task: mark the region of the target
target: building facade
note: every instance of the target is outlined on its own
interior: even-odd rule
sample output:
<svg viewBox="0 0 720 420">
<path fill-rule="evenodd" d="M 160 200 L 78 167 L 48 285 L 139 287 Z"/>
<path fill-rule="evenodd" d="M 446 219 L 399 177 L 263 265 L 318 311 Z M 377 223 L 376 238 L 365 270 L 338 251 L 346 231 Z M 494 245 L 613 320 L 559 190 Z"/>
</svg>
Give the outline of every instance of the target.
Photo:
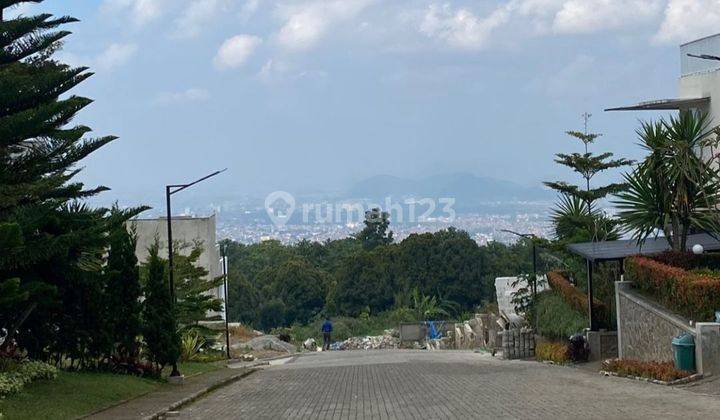
<svg viewBox="0 0 720 420">
<path fill-rule="evenodd" d="M 173 239 L 177 252 L 186 255 L 191 251 L 191 247 L 177 247 L 181 244 L 187 244 L 191 245 L 196 242 L 200 242 L 203 247 L 203 252 L 196 263 L 207 270 L 211 279 L 222 275 L 221 257 L 217 246 L 216 229 L 216 218 L 214 214 L 208 217 L 173 216 L 172 221 L 172 229 Z M 137 236 L 136 256 L 141 263 L 147 260 L 150 246 L 154 243 L 156 237 L 159 241 L 159 253 L 162 258 L 167 258 L 168 252 L 167 219 L 163 217 L 151 219 L 135 219 L 128 223 L 135 228 Z M 212 295 L 224 301 L 224 288 L 221 286 L 211 291 Z M 224 317 L 224 313 L 216 314 Z"/>
</svg>

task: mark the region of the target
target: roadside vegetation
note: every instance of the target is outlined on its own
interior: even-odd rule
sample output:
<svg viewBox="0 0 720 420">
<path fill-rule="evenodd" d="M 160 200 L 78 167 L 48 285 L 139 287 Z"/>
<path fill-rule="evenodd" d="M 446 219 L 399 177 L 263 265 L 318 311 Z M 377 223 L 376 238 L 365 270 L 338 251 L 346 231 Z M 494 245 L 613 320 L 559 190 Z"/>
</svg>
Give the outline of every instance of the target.
<svg viewBox="0 0 720 420">
<path fill-rule="evenodd" d="M 623 360 L 613 359 L 603 362 L 602 366 L 602 370 L 615 373 L 619 376 L 624 377 L 636 377 L 659 380 L 669 382 L 687 377 L 692 374 L 686 371 L 675 369 L 673 362 L 646 362 L 634 360 Z"/>
<path fill-rule="evenodd" d="M 72 94 L 73 89 L 93 75 L 86 67 L 72 67 L 57 60 L 57 52 L 70 34 L 66 27 L 78 21 L 71 17 L 55 17 L 49 14 L 4 18 L 9 10 L 24 2 L 11 0 L 0 3 L 0 182 L 0 411 L 10 418 L 71 418 L 162 385 L 167 367 L 176 364 L 182 351 L 181 335 L 191 332 L 203 335 L 205 361 L 223 354 L 212 349 L 214 336 L 199 326 L 209 310 L 220 310 L 221 302 L 204 293 L 218 284 L 219 279 L 211 279 L 195 265 L 204 244 L 195 244 L 188 256 L 177 255 L 176 294 L 179 304 L 171 305 L 166 262 L 155 251 L 140 269 L 135 254 L 137 241 L 127 222 L 145 210 L 146 206 L 94 208 L 86 201 L 109 189 L 104 186 L 86 186 L 76 180 L 86 157 L 117 139 L 113 135 L 92 135 L 89 127 L 72 122 L 93 100 Z"/>
<path fill-rule="evenodd" d="M 229 241 L 225 243 L 231 264 L 229 270 L 229 303 L 230 319 L 266 331 L 281 327 L 292 327 L 296 331 L 313 332 L 307 337 L 316 335 L 318 331 L 311 331 L 326 314 L 340 321 L 335 327 L 336 338 L 344 335 L 343 331 L 369 331 L 380 332 L 384 329 L 397 327 L 398 322 L 437 319 L 453 320 L 474 313 L 476 306 L 495 300 L 494 279 L 498 276 L 528 272 L 531 267 L 531 248 L 525 243 L 509 246 L 497 243 L 480 246 L 465 232 L 451 228 L 433 233 L 412 235 L 399 243 L 393 242 L 388 219 L 366 217 L 364 229 L 352 238 L 321 243 L 305 241 L 292 245 L 284 245 L 276 241 L 245 245 Z M 358 321 L 342 321 L 352 318 Z"/>
</svg>

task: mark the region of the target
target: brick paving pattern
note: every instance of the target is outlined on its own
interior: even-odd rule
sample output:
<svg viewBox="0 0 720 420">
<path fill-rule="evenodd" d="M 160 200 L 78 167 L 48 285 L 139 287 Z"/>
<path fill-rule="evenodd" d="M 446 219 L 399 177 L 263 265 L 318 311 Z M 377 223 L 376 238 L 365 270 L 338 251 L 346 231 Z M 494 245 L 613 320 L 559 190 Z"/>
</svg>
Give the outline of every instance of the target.
<svg viewBox="0 0 720 420">
<path fill-rule="evenodd" d="M 720 408 L 720 400 L 682 390 L 618 378 L 609 378 L 577 369 L 520 361 L 499 361 L 488 356 L 463 352 L 359 351 L 355 352 L 334 352 L 302 357 L 288 364 L 269 367 L 242 380 L 217 391 L 181 411 L 180 418 L 253 419 L 412 419 L 477 418 L 510 419 L 549 418 L 555 419 L 584 418 L 662 419 L 673 418 L 716 418 Z"/>
<path fill-rule="evenodd" d="M 159 389 L 119 405 L 107 409 L 86 417 L 87 419 L 118 420 L 124 420 L 139 419 L 154 415 L 160 410 L 167 409 L 182 400 L 233 378 L 239 375 L 246 374 L 250 369 L 222 369 L 188 378 L 183 385 L 164 385 Z"/>
</svg>

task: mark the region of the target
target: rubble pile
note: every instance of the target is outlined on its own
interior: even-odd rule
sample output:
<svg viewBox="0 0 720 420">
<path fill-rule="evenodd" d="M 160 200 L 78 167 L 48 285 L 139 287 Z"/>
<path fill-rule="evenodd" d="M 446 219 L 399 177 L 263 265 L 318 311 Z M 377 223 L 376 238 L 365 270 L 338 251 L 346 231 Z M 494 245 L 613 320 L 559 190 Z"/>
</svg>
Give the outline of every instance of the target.
<svg viewBox="0 0 720 420">
<path fill-rule="evenodd" d="M 249 341 L 232 345 L 231 348 L 236 349 L 249 349 L 254 351 L 271 350 L 280 352 L 295 353 L 297 350 L 295 346 L 281 340 L 277 337 L 273 335 L 261 335 L 263 336 L 256 337 Z"/>
<path fill-rule="evenodd" d="M 351 337 L 341 342 L 336 342 L 331 345 L 331 350 L 367 350 L 390 349 L 398 349 L 400 342 L 397 330 L 386 330 L 383 335 L 377 336 Z"/>
</svg>

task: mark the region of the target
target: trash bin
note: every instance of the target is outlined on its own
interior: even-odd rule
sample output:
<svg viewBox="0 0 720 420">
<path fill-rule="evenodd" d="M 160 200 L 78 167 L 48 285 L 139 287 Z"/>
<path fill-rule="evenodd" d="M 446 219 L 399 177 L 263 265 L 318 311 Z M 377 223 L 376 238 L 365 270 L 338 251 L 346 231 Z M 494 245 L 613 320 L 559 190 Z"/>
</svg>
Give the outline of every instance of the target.
<svg viewBox="0 0 720 420">
<path fill-rule="evenodd" d="M 686 333 L 672 339 L 672 343 L 674 354 L 674 362 L 677 369 L 688 371 L 690 372 L 695 371 L 695 347 L 693 335 Z"/>
</svg>

